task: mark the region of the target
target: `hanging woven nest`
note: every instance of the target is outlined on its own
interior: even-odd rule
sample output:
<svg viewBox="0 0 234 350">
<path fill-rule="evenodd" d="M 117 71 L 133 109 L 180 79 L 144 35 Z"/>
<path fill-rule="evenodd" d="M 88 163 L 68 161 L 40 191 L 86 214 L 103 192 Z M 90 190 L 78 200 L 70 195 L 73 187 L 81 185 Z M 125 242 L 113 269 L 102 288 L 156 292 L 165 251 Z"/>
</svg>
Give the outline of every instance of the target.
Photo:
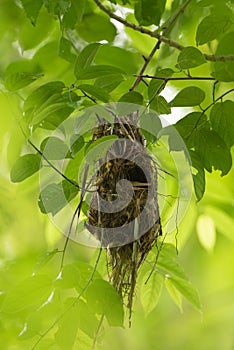
<svg viewBox="0 0 234 350">
<path fill-rule="evenodd" d="M 162 234 L 160 220 L 157 196 L 157 170 L 155 164 L 144 145 L 144 137 L 138 125 L 138 111 L 123 117 L 113 116 L 113 124 L 105 121 L 98 116 L 99 124 L 93 133 L 93 141 L 107 135 L 117 135 L 116 139 L 103 158 L 99 160 L 98 167 L 94 181 L 94 185 L 97 191 L 92 196 L 88 213 L 88 219 L 87 228 L 96 238 L 107 251 L 109 279 L 129 309 L 131 319 L 132 306 L 138 269 L 157 240 L 158 236 Z"/>
</svg>

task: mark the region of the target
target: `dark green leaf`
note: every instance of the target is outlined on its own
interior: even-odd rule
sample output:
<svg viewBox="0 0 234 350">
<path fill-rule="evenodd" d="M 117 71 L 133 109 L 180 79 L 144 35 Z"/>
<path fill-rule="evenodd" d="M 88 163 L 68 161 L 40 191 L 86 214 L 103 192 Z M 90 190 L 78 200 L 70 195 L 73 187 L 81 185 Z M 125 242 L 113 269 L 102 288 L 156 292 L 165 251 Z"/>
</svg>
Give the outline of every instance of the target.
<svg viewBox="0 0 234 350">
<path fill-rule="evenodd" d="M 205 98 L 205 94 L 204 91 L 199 88 L 195 86 L 191 86 L 183 89 L 182 89 L 170 103 L 171 107 L 186 107 L 199 105 Z"/>
<path fill-rule="evenodd" d="M 106 281 L 99 279 L 95 279 L 92 283 L 88 288 L 86 292 L 86 296 L 87 302 L 92 310 L 98 314 L 103 314 L 106 316 L 108 323 L 112 326 L 119 326 L 119 327 L 123 326 L 124 313 L 123 309 L 123 305 L 121 300 L 115 288 Z"/>
<path fill-rule="evenodd" d="M 165 86 L 165 82 L 162 78 L 162 80 L 158 79 L 151 79 L 151 80 L 148 87 L 148 96 L 150 100 L 157 95 L 159 95 L 162 90 L 163 90 Z M 156 76 L 164 78 L 167 78 L 172 76 L 174 72 L 173 70 L 169 68 L 164 68 L 166 69 L 157 69 L 155 73 L 155 77 Z"/>
<path fill-rule="evenodd" d="M 225 31 L 229 28 L 232 23 L 227 15 L 219 14 L 215 13 L 208 16 L 203 19 L 198 26 L 196 36 L 196 41 L 197 45 L 202 45 L 218 37 L 220 34 L 225 33 Z"/>
<path fill-rule="evenodd" d="M 82 91 L 83 91 L 93 97 L 98 99 L 99 100 L 104 102 L 108 102 L 110 97 L 106 91 L 101 88 L 98 87 L 93 85 L 86 84 L 82 84 L 77 86 L 77 89 L 79 89 Z"/>
<path fill-rule="evenodd" d="M 171 113 L 171 109 L 169 104 L 163 96 L 155 96 L 153 100 L 151 101 L 150 106 L 150 107 L 158 113 L 161 114 L 169 114 Z"/>
<path fill-rule="evenodd" d="M 143 97 L 139 92 L 133 91 L 129 91 L 131 92 L 128 92 L 122 96 L 119 100 L 119 102 L 123 102 L 136 104 L 141 105 L 143 104 Z"/>
<path fill-rule="evenodd" d="M 195 150 L 197 151 L 202 162 L 207 171 L 212 172 L 212 167 L 216 170 L 220 170 L 222 172 L 222 176 L 228 173 L 232 165 L 232 158 L 230 152 L 225 143 L 215 131 L 211 130 L 212 131 L 202 129 L 195 134 L 194 140 Z"/>
<path fill-rule="evenodd" d="M 72 156 L 74 157 L 78 151 L 80 151 L 84 145 L 84 139 L 82 135 L 77 134 L 73 134 L 71 137 L 70 141 L 71 149 Z"/>
<path fill-rule="evenodd" d="M 73 63 L 75 62 L 76 57 L 74 53 L 71 51 L 74 51 L 74 48 L 71 42 L 65 38 L 63 36 L 60 40 L 59 47 L 59 56 L 66 60 L 67 61 Z"/>
<path fill-rule="evenodd" d="M 152 24 L 159 25 L 162 15 L 165 9 L 166 0 L 153 0 L 155 1 L 147 0 L 137 0 L 136 4 L 135 5 L 135 16 L 138 21 L 140 25 L 147 26 L 151 25 Z"/>
<path fill-rule="evenodd" d="M 115 27 L 106 16 L 101 15 L 92 13 L 91 13 L 84 15 L 82 21 L 78 23 L 77 24 L 77 31 L 80 37 L 81 36 L 85 41 L 90 42 L 97 42 L 102 40 L 106 40 L 111 43 L 114 39 L 116 35 L 116 29 Z"/>
<path fill-rule="evenodd" d="M 29 177 L 35 173 L 40 169 L 41 160 L 41 156 L 37 154 L 27 154 L 18 158 L 14 164 L 10 175 L 12 183 L 13 182 L 20 182 Z"/>
<path fill-rule="evenodd" d="M 191 112 L 183 118 L 178 121 L 175 125 L 176 128 L 179 133 L 183 139 L 188 148 L 192 148 L 194 145 L 194 137 L 197 131 L 198 132 L 202 129 L 209 130 L 210 126 L 206 115 L 201 113 L 202 112 Z"/>
<path fill-rule="evenodd" d="M 158 134 L 162 127 L 162 125 L 160 119 L 155 112 L 150 111 L 148 114 L 144 113 L 140 118 L 140 126 L 143 133 L 143 134 L 148 142 L 153 143 L 158 139 Z"/>
<path fill-rule="evenodd" d="M 103 44 L 98 51 L 98 52 L 95 58 L 95 63 L 98 64 L 112 65 L 116 67 L 118 67 L 122 69 L 124 66 L 124 71 L 128 73 L 129 74 L 134 74 L 138 68 L 138 62 L 141 62 L 141 58 L 139 54 L 128 50 L 125 48 L 114 46 L 110 44 Z"/>
<path fill-rule="evenodd" d="M 215 70 L 212 74 L 217 80 L 224 81 L 234 81 L 234 62 L 232 61 L 228 61 L 224 62 L 216 62 L 215 65 Z M 218 47 L 216 51 L 216 55 L 233 55 L 234 53 L 233 40 L 234 33 L 233 31 L 223 36 L 218 45 Z"/>
<path fill-rule="evenodd" d="M 94 66 L 90 66 L 86 68 L 79 72 L 78 76 L 77 74 L 77 79 L 82 80 L 94 79 L 97 78 L 105 76 L 116 75 L 123 75 L 125 74 L 123 70 L 119 68 L 113 66 L 103 65 L 98 65 Z"/>
<path fill-rule="evenodd" d="M 70 0 L 70 6 L 66 12 L 65 13 L 62 19 L 62 24 L 63 24 L 65 28 L 69 28 L 74 29 L 77 22 L 79 22 L 82 20 L 85 10 L 85 6 L 86 0 L 80 0 L 78 1 L 74 0 Z"/>
<path fill-rule="evenodd" d="M 102 77 L 96 79 L 94 86 L 96 86 L 100 88 L 105 90 L 108 93 L 114 90 L 120 83 L 124 81 L 124 79 L 122 75 L 118 75 L 114 74 L 115 75 L 110 75 Z"/>
<path fill-rule="evenodd" d="M 30 84 L 39 78 L 40 78 L 44 75 L 42 74 L 33 74 L 25 72 L 17 72 L 19 73 L 12 74 L 6 77 L 5 82 L 5 87 L 10 91 L 15 91 L 20 89 Z"/>
<path fill-rule="evenodd" d="M 90 66 L 94 59 L 96 54 L 99 49 L 101 45 L 100 43 L 93 43 L 91 44 L 90 44 L 83 49 L 78 56 L 75 64 L 74 73 L 77 78 L 79 77 L 80 72 L 81 72 L 86 68 Z"/>
<path fill-rule="evenodd" d="M 2 307 L 2 311 L 9 313 L 15 313 L 28 308 L 34 305 L 38 306 L 45 301 L 49 296 L 52 291 L 52 284 L 51 280 L 48 276 L 44 275 L 35 275 L 24 280 L 17 285 L 11 290 L 9 292 L 6 296 L 3 302 Z"/>
<path fill-rule="evenodd" d="M 36 0 L 38 1 L 32 0 L 20 0 L 22 4 L 27 16 L 30 20 L 33 25 L 37 24 L 36 23 L 37 18 L 43 3 L 43 0 Z"/>
<path fill-rule="evenodd" d="M 234 143 L 234 102 L 228 100 L 220 103 L 216 103 L 213 107 L 210 114 L 210 118 L 213 129 L 214 130 L 218 133 L 225 142 L 228 147 L 231 147 Z"/>
<path fill-rule="evenodd" d="M 78 192 L 78 188 L 72 184 L 65 180 L 60 183 L 53 183 L 48 185 L 41 191 L 38 202 L 39 207 L 42 213 L 52 213 L 52 215 L 54 215 L 67 205 L 69 201 L 70 201 L 76 196 Z"/>
<path fill-rule="evenodd" d="M 192 169 L 193 167 L 192 173 L 194 185 L 195 193 L 198 201 L 200 201 L 204 194 L 205 190 L 206 181 L 205 180 L 205 172 L 203 166 L 203 165 L 198 155 L 195 151 L 190 151 L 190 155 L 192 163 Z"/>
<path fill-rule="evenodd" d="M 197 48 L 190 46 L 188 46 L 183 49 L 179 55 L 178 58 L 176 67 L 181 70 L 196 67 L 205 63 L 206 63 L 206 61 L 203 55 Z"/>
<path fill-rule="evenodd" d="M 50 82 L 41 86 L 32 92 L 27 98 L 24 104 L 25 117 L 28 123 L 31 124 L 36 125 L 40 123 L 44 128 L 44 122 L 50 122 L 55 126 L 59 125 L 74 109 L 75 107 L 74 103 L 79 99 L 75 93 L 67 91 L 68 92 L 64 93 L 65 86 L 63 82 L 57 81 L 53 82 Z"/>
<path fill-rule="evenodd" d="M 69 148 L 68 147 L 64 142 L 64 141 L 57 137 L 51 136 L 52 137 L 48 137 L 41 142 L 40 148 L 46 158 L 50 160 L 57 160 L 66 158 L 69 152 Z"/>
</svg>

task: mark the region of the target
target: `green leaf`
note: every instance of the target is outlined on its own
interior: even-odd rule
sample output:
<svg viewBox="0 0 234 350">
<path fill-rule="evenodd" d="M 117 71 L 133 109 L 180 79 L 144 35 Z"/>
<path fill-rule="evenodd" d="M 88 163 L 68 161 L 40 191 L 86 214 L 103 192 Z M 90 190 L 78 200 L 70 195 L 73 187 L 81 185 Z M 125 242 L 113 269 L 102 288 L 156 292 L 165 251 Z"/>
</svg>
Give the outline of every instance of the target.
<svg viewBox="0 0 234 350">
<path fill-rule="evenodd" d="M 38 16 L 43 3 L 43 0 L 36 0 L 38 1 L 30 0 L 20 0 L 22 4 L 27 16 L 30 20 L 33 25 L 35 25 Z"/>
<path fill-rule="evenodd" d="M 215 245 L 216 238 L 216 234 L 215 225 L 213 220 L 210 216 L 202 214 L 198 218 L 196 225 L 197 232 L 198 238 L 201 244 L 205 249 L 212 252 Z"/>
<path fill-rule="evenodd" d="M 199 296 L 197 290 L 191 283 L 192 282 L 176 277 L 170 277 L 170 280 L 173 285 L 194 307 L 200 311 L 201 311 L 201 306 Z"/>
<path fill-rule="evenodd" d="M 71 152 L 73 157 L 81 150 L 85 143 L 83 136 L 78 134 L 73 134 L 71 137 L 70 142 L 71 148 Z"/>
<path fill-rule="evenodd" d="M 230 101 L 231 100 L 226 100 L 226 101 L 218 103 L 215 104 L 212 109 L 210 115 L 210 120 L 213 128 L 225 142 L 228 147 L 231 147 L 234 143 L 234 102 Z"/>
<path fill-rule="evenodd" d="M 36 272 L 45 266 L 59 251 L 58 252 L 58 248 L 53 249 L 52 251 L 48 251 L 41 255 L 38 260 L 34 268 L 34 272 Z"/>
<path fill-rule="evenodd" d="M 139 92 L 133 91 L 129 91 L 131 92 L 128 92 L 122 96 L 119 100 L 119 102 L 123 102 L 136 104 L 141 105 L 143 104 L 143 97 Z"/>
<path fill-rule="evenodd" d="M 176 67 L 181 70 L 186 69 L 187 69 L 199 66 L 205 63 L 206 63 L 206 61 L 202 53 L 196 48 L 192 46 L 187 46 L 189 47 L 185 47 L 180 53 L 178 57 L 177 63 Z"/>
<path fill-rule="evenodd" d="M 38 200 L 38 204 L 40 209 L 42 213 L 52 213 L 53 216 L 69 203 L 77 194 L 78 192 L 78 188 L 72 184 L 65 180 L 59 183 L 53 183 L 46 186 L 41 192 Z"/>
<path fill-rule="evenodd" d="M 64 141 L 57 137 L 51 136 L 52 137 L 47 137 L 47 138 L 43 140 L 40 146 L 41 151 L 42 151 L 44 156 L 49 160 L 57 160 L 66 158 L 69 152 L 69 148 L 68 147 L 64 142 Z"/>
<path fill-rule="evenodd" d="M 77 261 L 77 262 L 63 266 L 62 273 L 56 281 L 55 284 L 58 287 L 63 289 L 67 289 L 76 288 L 79 293 L 85 286 L 91 277 L 93 273 L 93 279 L 100 279 L 101 277 L 97 271 L 95 271 L 94 275 L 93 272 L 93 267 L 90 265 L 86 263 L 79 261 Z"/>
<path fill-rule="evenodd" d="M 158 139 L 158 134 L 161 129 L 162 129 L 162 125 L 160 119 L 155 112 L 149 111 L 149 113 L 144 113 L 144 114 L 140 116 L 140 124 L 141 130 L 144 136 L 148 142 L 153 143 Z"/>
<path fill-rule="evenodd" d="M 195 134 L 194 143 L 196 152 L 197 151 L 202 162 L 207 171 L 212 172 L 212 167 L 215 170 L 219 170 L 222 172 L 222 176 L 227 174 L 231 168 L 232 164 L 232 158 L 229 150 L 224 142 L 216 132 L 212 130 L 211 131 L 202 129 Z"/>
<path fill-rule="evenodd" d="M 144 26 L 148 26 L 152 24 L 157 25 L 159 25 L 162 15 L 165 9 L 166 0 L 156 0 L 152 1 L 150 0 L 137 0 L 136 4 L 135 5 L 135 16 L 140 25 Z"/>
<path fill-rule="evenodd" d="M 39 78 L 43 76 L 43 75 L 39 66 L 32 61 L 30 60 L 20 60 L 11 63 L 8 65 L 4 73 L 5 77 L 5 87 L 10 91 L 15 91 L 20 89 L 30 84 Z"/>
<path fill-rule="evenodd" d="M 125 74 L 123 70 L 119 68 L 113 66 L 105 65 L 98 65 L 94 66 L 90 66 L 86 68 L 79 72 L 78 76 L 77 74 L 77 79 L 80 80 L 86 80 L 93 79 L 106 76 L 115 75 L 123 75 Z"/>
<path fill-rule="evenodd" d="M 111 135 L 107 136 L 104 136 L 100 138 L 94 142 L 93 141 L 89 147 L 87 147 L 85 154 L 85 159 L 88 164 L 91 164 L 105 155 L 106 153 L 107 152 L 118 137 L 115 135 Z"/>
<path fill-rule="evenodd" d="M 151 276 L 146 285 L 144 283 L 141 287 L 141 303 L 146 314 L 147 315 L 155 308 L 157 304 L 161 294 L 164 279 L 159 273 L 155 272 L 154 272 Z"/>
<path fill-rule="evenodd" d="M 59 45 L 59 56 L 69 62 L 74 63 L 76 59 L 76 57 L 74 53 L 71 51 L 74 51 L 74 47 L 70 41 L 63 37 L 61 37 Z"/>
<path fill-rule="evenodd" d="M 182 307 L 182 298 L 181 294 L 175 287 L 171 281 L 170 278 L 166 278 L 164 283 L 170 295 L 175 303 L 179 308 L 182 313 L 183 308 Z"/>
<path fill-rule="evenodd" d="M 187 277 L 183 269 L 175 259 L 175 247 L 171 244 L 164 244 L 159 256 L 157 263 L 157 267 L 158 267 L 160 271 L 166 275 L 170 275 L 183 279 L 187 279 Z"/>
<path fill-rule="evenodd" d="M 121 75 L 117 75 L 113 74 L 115 75 L 110 75 L 102 77 L 96 79 L 94 86 L 96 86 L 100 88 L 105 90 L 108 94 L 109 93 L 115 89 L 118 85 L 124 81 L 124 77 Z"/>
<path fill-rule="evenodd" d="M 155 96 L 151 102 L 150 103 L 150 107 L 158 113 L 161 114 L 169 114 L 171 113 L 171 109 L 169 104 L 163 96 Z"/>
<path fill-rule="evenodd" d="M 210 205 L 206 205 L 204 214 L 210 216 L 213 220 L 215 224 L 217 231 L 223 235 L 225 237 L 232 241 L 234 241 L 234 237 L 233 230 L 229 228 L 234 227 L 234 218 L 226 213 L 225 211 L 220 209 L 220 208 Z"/>
<path fill-rule="evenodd" d="M 116 67 L 123 68 L 123 66 L 126 73 L 131 74 L 135 74 L 138 68 L 138 61 L 140 64 L 141 60 L 141 56 L 137 53 L 131 51 L 126 48 L 125 48 L 114 46 L 110 44 L 102 44 L 95 58 L 95 63 L 98 64 L 112 65 Z"/>
<path fill-rule="evenodd" d="M 86 0 L 81 0 L 77 1 L 75 0 L 71 0 L 70 2 L 70 6 L 64 14 L 63 18 L 62 19 L 62 23 L 65 28 L 69 28 L 74 29 L 77 22 L 83 21 L 82 20 L 85 10 Z"/>
<path fill-rule="evenodd" d="M 33 306 L 38 306 L 42 303 L 46 301 L 52 291 L 52 284 L 51 280 L 48 276 L 44 275 L 35 275 L 24 280 L 17 285 L 13 287 L 13 289 L 8 292 L 3 302 L 2 307 L 2 311 L 9 313 L 15 313 L 29 308 Z"/>
<path fill-rule="evenodd" d="M 30 50 L 31 49 L 35 48 L 48 38 L 48 34 L 53 32 L 55 28 L 55 24 L 51 17 L 43 7 L 37 19 L 36 25 L 34 26 L 28 21 L 23 22 L 18 30 L 17 37 L 17 39 L 22 51 Z M 34 4 L 38 3 L 38 1 L 30 0 L 28 1 L 32 2 Z M 40 3 L 41 0 L 39 0 Z"/>
<path fill-rule="evenodd" d="M 205 180 L 205 173 L 203 165 L 200 159 L 198 154 L 194 151 L 190 151 L 190 155 L 192 163 L 192 167 L 193 169 L 192 173 L 194 185 L 195 193 L 198 201 L 200 201 L 204 194 L 205 190 L 206 181 Z"/>
<path fill-rule="evenodd" d="M 174 125 L 179 133 L 183 139 L 187 147 L 190 148 L 194 147 L 194 139 L 196 132 L 198 132 L 202 129 L 208 130 L 210 129 L 210 125 L 205 114 L 201 114 L 201 112 L 191 112 L 181 119 Z"/>
<path fill-rule="evenodd" d="M 89 13 L 84 15 L 82 21 L 78 23 L 76 28 L 78 33 L 85 41 L 90 42 L 97 42 L 102 40 L 106 40 L 111 43 L 114 39 L 116 35 L 116 28 L 110 21 L 107 17 L 102 15 L 93 13 Z"/>
<path fill-rule="evenodd" d="M 20 89 L 32 83 L 43 76 L 43 74 L 33 74 L 25 72 L 19 72 L 10 75 L 6 77 L 5 82 L 5 87 L 10 91 L 15 91 Z"/>
<path fill-rule="evenodd" d="M 229 16 L 222 14 L 215 13 L 208 16 L 203 19 L 198 26 L 196 34 L 196 41 L 197 45 L 202 45 L 217 38 L 220 34 L 225 33 L 228 29 L 232 23 L 230 20 Z"/>
<path fill-rule="evenodd" d="M 27 154 L 18 158 L 14 164 L 10 173 L 11 181 L 17 183 L 15 182 L 20 182 L 29 177 L 35 173 L 40 169 L 41 161 L 41 156 L 37 154 Z"/>
<path fill-rule="evenodd" d="M 150 100 L 157 95 L 159 95 L 162 90 L 163 90 L 165 86 L 165 82 L 162 78 L 162 80 L 158 79 L 154 79 L 152 78 L 149 84 L 148 89 L 148 96 Z M 169 68 L 164 68 L 166 69 L 157 69 L 155 73 L 155 76 L 158 76 L 163 78 L 167 78 L 172 76 L 174 72 L 173 70 Z"/>
<path fill-rule="evenodd" d="M 185 88 L 180 91 L 170 103 L 171 107 L 186 107 L 200 105 L 201 102 L 205 99 L 205 95 L 204 91 L 199 88 L 195 86 L 191 86 Z"/>
<path fill-rule="evenodd" d="M 101 45 L 100 43 L 92 43 L 87 46 L 81 51 L 76 60 L 74 71 L 75 76 L 78 78 L 80 73 L 81 72 L 86 68 L 90 66 L 92 63 Z"/>
<path fill-rule="evenodd" d="M 217 80 L 224 81 L 234 81 L 234 62 L 232 61 L 228 61 L 224 62 L 216 62 L 215 65 L 215 70 L 212 74 Z M 216 55 L 233 55 L 234 53 L 233 41 L 234 31 L 233 31 L 223 36 L 219 43 L 216 51 Z"/>
<path fill-rule="evenodd" d="M 123 305 L 121 300 L 115 288 L 106 281 L 99 279 L 93 281 L 91 285 L 87 289 L 85 294 L 86 296 L 87 302 L 92 310 L 98 314 L 103 314 L 105 315 L 110 326 L 119 326 L 119 327 L 123 326 L 124 313 L 123 309 Z"/>
<path fill-rule="evenodd" d="M 98 99 L 99 100 L 104 102 L 108 102 L 110 97 L 106 91 L 101 88 L 98 87 L 93 85 L 86 84 L 82 84 L 77 86 L 77 89 L 81 89 L 80 90 L 85 92 L 93 97 Z"/>
<path fill-rule="evenodd" d="M 63 82 L 55 81 L 44 84 L 32 92 L 27 98 L 24 104 L 25 117 L 28 123 L 35 125 L 42 124 L 39 126 L 47 126 L 43 124 L 49 123 L 49 122 L 55 126 L 59 125 L 74 109 L 75 107 L 74 103 L 80 98 L 74 93 L 68 91 L 64 93 L 65 86 Z"/>
<path fill-rule="evenodd" d="M 95 332 L 98 326 L 98 320 L 85 302 L 81 300 L 75 301 L 77 300 L 73 298 L 69 300 L 69 304 L 75 303 L 69 309 L 67 313 L 60 319 L 57 333 L 55 335 L 56 343 L 63 349 L 70 350 L 74 349 L 74 345 L 77 337 L 77 333 L 79 328 L 92 339 L 95 335 Z"/>
</svg>

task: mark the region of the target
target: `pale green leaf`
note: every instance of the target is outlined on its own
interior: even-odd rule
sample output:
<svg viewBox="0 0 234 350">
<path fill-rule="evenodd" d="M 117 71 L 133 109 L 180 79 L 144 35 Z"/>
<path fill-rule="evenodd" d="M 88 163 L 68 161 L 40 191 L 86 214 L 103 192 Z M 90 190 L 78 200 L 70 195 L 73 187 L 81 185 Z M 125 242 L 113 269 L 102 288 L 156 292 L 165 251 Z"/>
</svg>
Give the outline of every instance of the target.
<svg viewBox="0 0 234 350">
<path fill-rule="evenodd" d="M 198 238 L 201 244 L 206 250 L 211 251 L 212 251 L 215 245 L 216 239 L 216 234 L 215 225 L 213 220 L 210 216 L 202 214 L 198 218 L 196 225 L 197 232 Z"/>
<path fill-rule="evenodd" d="M 3 302 L 2 306 L 2 310 L 7 313 L 15 313 L 26 309 L 33 306 L 38 306 L 45 301 L 49 296 L 52 291 L 52 284 L 51 280 L 48 276 L 44 275 L 36 275 L 21 281 L 18 285 L 14 286 L 7 294 Z"/>
</svg>

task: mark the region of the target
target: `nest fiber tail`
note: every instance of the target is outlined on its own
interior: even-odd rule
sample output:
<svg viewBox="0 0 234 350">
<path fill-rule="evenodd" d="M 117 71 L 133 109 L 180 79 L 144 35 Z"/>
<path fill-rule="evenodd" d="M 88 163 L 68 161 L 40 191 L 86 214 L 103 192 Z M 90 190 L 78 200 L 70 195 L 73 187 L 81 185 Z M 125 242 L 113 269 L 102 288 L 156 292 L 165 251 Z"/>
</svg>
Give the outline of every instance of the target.
<svg viewBox="0 0 234 350">
<path fill-rule="evenodd" d="M 93 141 L 107 135 L 117 135 L 116 139 L 103 158 L 99 160 L 98 167 L 94 181 L 94 185 L 97 191 L 92 196 L 88 213 L 87 229 L 100 241 L 102 247 L 107 249 L 109 277 L 110 281 L 129 308 L 131 318 L 132 305 L 138 270 L 141 265 L 157 240 L 158 236 L 162 235 L 157 197 L 157 170 L 155 164 L 144 146 L 144 138 L 138 124 L 138 111 L 129 115 L 119 117 L 113 116 L 113 124 L 105 121 L 98 116 L 99 123 L 93 134 Z"/>
</svg>

